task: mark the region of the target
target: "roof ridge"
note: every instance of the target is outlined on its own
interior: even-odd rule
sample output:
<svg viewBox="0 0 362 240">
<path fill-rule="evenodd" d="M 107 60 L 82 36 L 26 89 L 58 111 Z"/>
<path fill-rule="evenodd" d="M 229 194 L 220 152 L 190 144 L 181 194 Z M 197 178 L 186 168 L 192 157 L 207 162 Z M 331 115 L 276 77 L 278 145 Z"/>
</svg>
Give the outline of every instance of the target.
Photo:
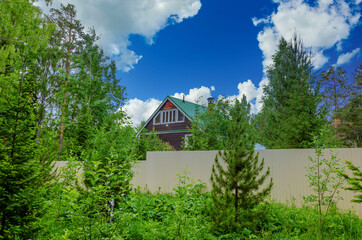
<svg viewBox="0 0 362 240">
<path fill-rule="evenodd" d="M 190 103 L 196 105 L 203 107 L 205 107 L 205 106 L 200 104 L 185 100 L 172 96 L 166 96 L 173 99 L 181 100 L 179 101 L 181 101 Z"/>
</svg>

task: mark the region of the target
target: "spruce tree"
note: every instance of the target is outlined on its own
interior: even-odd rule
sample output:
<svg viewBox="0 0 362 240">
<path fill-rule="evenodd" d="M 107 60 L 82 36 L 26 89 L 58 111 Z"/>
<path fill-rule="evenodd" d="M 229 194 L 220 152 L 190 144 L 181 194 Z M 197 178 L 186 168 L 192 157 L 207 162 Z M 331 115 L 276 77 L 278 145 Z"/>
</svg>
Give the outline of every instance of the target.
<svg viewBox="0 0 362 240">
<path fill-rule="evenodd" d="M 36 101 L 37 85 L 36 76 L 34 76 L 34 67 L 39 54 L 47 45 L 51 28 L 40 16 L 40 12 L 30 1 L 20 0 L 15 2 L 9 1 L 3 1 L 0 5 L 0 83 L 0 239 L 13 239 L 17 237 L 23 239 L 30 239 L 39 227 L 33 223 L 41 213 L 44 202 L 44 193 L 51 166 L 44 157 L 36 143 L 36 133 L 37 121 L 36 117 L 37 107 Z"/>
<path fill-rule="evenodd" d="M 216 229 L 224 231 L 234 230 L 241 227 L 253 227 L 253 221 L 262 213 L 259 211 L 255 211 L 255 207 L 262 202 L 270 193 L 273 183 L 272 178 L 265 188 L 261 189 L 261 187 L 270 173 L 269 167 L 266 172 L 263 172 L 264 164 L 264 159 L 260 163 L 258 153 L 254 152 L 255 140 L 255 135 L 250 124 L 250 105 L 247 103 L 245 95 L 241 102 L 236 100 L 230 111 L 231 122 L 228 126 L 226 132 L 224 140 L 223 138 L 224 151 L 219 151 L 215 158 L 215 162 L 213 166 L 211 178 L 212 186 L 211 197 L 213 202 L 210 211 Z M 220 162 L 219 158 L 221 158 L 224 164 Z"/>
<path fill-rule="evenodd" d="M 260 130 L 260 143 L 269 148 L 307 148 L 312 146 L 312 137 L 319 132 L 321 127 L 325 124 L 324 116 L 324 112 L 318 108 L 321 101 L 319 93 L 319 87 L 313 75 L 313 68 L 311 56 L 304 48 L 301 40 L 295 35 L 291 41 L 289 42 L 282 38 L 279 43 L 278 50 L 273 56 L 273 64 L 268 67 L 267 74 L 269 82 L 264 89 L 263 108 L 258 117 L 258 126 Z"/>
<path fill-rule="evenodd" d="M 348 184 L 349 184 L 349 187 L 345 188 L 346 190 L 350 190 L 357 193 L 351 201 L 352 202 L 362 203 L 362 172 L 359 167 L 358 167 L 354 165 L 349 161 L 346 161 L 347 166 L 352 172 L 353 176 L 349 176 L 345 173 L 344 172 L 340 172 L 341 175 L 346 179 Z"/>
</svg>

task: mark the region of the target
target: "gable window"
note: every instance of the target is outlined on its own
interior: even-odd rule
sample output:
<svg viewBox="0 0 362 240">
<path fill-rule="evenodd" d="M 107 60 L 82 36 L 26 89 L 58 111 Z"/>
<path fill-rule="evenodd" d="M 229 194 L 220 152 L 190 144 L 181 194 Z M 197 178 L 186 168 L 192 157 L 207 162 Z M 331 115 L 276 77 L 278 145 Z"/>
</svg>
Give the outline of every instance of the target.
<svg viewBox="0 0 362 240">
<path fill-rule="evenodd" d="M 154 118 L 154 120 L 153 120 L 155 125 L 160 124 L 165 124 L 179 122 L 184 122 L 185 116 L 179 110 L 175 109 L 170 109 L 172 110 L 164 110 L 159 112 Z"/>
<path fill-rule="evenodd" d="M 156 124 L 160 124 L 161 122 L 161 115 L 159 114 L 155 117 L 154 122 Z"/>
<path fill-rule="evenodd" d="M 184 116 L 179 110 L 178 112 L 178 117 L 177 121 L 179 122 L 183 122 L 184 120 Z"/>
</svg>

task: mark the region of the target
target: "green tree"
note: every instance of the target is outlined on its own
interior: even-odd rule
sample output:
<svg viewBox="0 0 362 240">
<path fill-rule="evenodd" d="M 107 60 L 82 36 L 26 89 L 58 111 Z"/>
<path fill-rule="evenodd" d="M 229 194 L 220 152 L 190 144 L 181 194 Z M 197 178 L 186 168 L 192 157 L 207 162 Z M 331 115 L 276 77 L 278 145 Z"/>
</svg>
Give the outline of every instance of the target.
<svg viewBox="0 0 362 240">
<path fill-rule="evenodd" d="M 146 134 L 146 132 L 144 131 L 140 133 L 138 139 L 136 139 L 135 145 L 135 149 L 134 149 L 136 156 L 137 160 L 146 160 L 146 156 L 148 151 L 171 151 L 175 149 L 170 145 L 171 144 L 166 143 L 159 138 L 155 133 L 154 130 L 151 132 Z"/>
<path fill-rule="evenodd" d="M 61 152 L 63 147 L 65 124 L 70 121 L 67 117 L 67 112 L 69 112 L 69 103 L 68 98 L 69 86 L 69 81 L 72 76 L 71 75 L 72 70 L 75 70 L 73 58 L 78 55 L 80 51 L 80 41 L 83 28 L 79 20 L 76 19 L 76 11 L 74 5 L 69 4 L 66 6 L 61 3 L 60 9 L 56 9 L 52 8 L 50 16 L 48 16 L 49 21 L 53 22 L 57 27 L 56 33 L 54 35 L 54 43 L 58 50 L 57 55 L 61 56 L 58 60 L 56 67 L 56 74 L 59 83 L 58 96 L 58 107 L 61 111 L 59 113 L 61 117 L 59 127 L 59 152 Z"/>
<path fill-rule="evenodd" d="M 69 96 L 68 100 L 69 104 L 68 118 L 70 122 L 68 126 L 69 131 L 63 135 L 70 141 L 78 147 L 78 152 L 87 147 L 88 141 L 92 136 L 93 129 L 98 126 L 102 126 L 107 119 L 111 115 L 118 117 L 113 124 L 117 125 L 117 122 L 123 121 L 122 119 L 126 117 L 124 113 L 119 109 L 125 99 L 125 88 L 120 85 L 120 80 L 115 76 L 116 68 L 114 61 L 109 61 L 108 57 L 104 56 L 103 50 L 94 43 L 98 38 L 93 30 L 86 34 L 83 34 L 83 42 L 81 54 L 75 60 L 75 65 L 78 70 L 76 74 L 69 79 Z M 117 111 L 119 114 L 112 114 Z"/>
<path fill-rule="evenodd" d="M 270 173 L 270 169 L 263 173 L 264 163 L 264 158 L 260 163 L 258 154 L 254 152 L 255 140 L 255 136 L 253 128 L 250 124 L 250 105 L 247 103 L 245 95 L 240 103 L 237 99 L 230 110 L 231 123 L 228 126 L 223 141 L 224 151 L 219 151 L 215 159 L 215 164 L 213 165 L 211 178 L 212 186 L 211 197 L 213 202 L 210 211 L 211 216 L 215 224 L 216 229 L 229 231 L 242 227 L 253 227 L 253 223 L 262 212 L 256 211 L 255 207 L 262 202 L 270 193 L 273 183 L 272 178 L 265 188 L 260 189 L 263 184 Z M 225 163 L 224 167 L 219 160 L 220 156 Z"/>
<path fill-rule="evenodd" d="M 51 9 L 51 15 L 47 18 L 56 24 L 57 30 L 53 37 L 54 39 L 54 45 L 58 50 L 58 55 L 61 56 L 54 67 L 56 71 L 54 75 L 57 79 L 56 92 L 58 115 L 54 122 L 59 125 L 59 149 L 63 155 L 74 154 L 80 158 L 82 151 L 86 151 L 94 134 L 93 135 L 94 128 L 102 127 L 104 122 L 111 115 L 116 111 L 121 112 L 120 107 L 123 103 L 125 99 L 125 88 L 120 85 L 120 80 L 116 76 L 116 66 L 114 61 L 110 61 L 103 51 L 95 42 L 100 39 L 96 34 L 94 29 L 84 32 L 82 24 L 76 17 L 76 10 L 74 6 L 69 4 L 66 6 L 62 4 L 60 9 Z M 114 125 L 126 115 L 122 114 L 115 114 L 121 119 L 115 120 Z"/>
<path fill-rule="evenodd" d="M 349 83 L 346 76 L 346 72 L 341 68 L 336 68 L 332 65 L 328 70 L 323 72 L 321 80 L 320 81 L 322 90 L 321 94 L 329 112 L 329 117 L 330 115 L 332 121 L 339 118 L 339 111 L 347 102 L 349 98 L 351 93 L 352 87 Z"/>
<path fill-rule="evenodd" d="M 349 161 L 346 161 L 347 167 L 352 171 L 353 177 L 348 176 L 345 172 L 339 172 L 347 181 L 347 182 L 349 185 L 350 186 L 344 189 L 349 190 L 350 190 L 358 193 L 354 197 L 356 198 L 351 200 L 353 202 L 362 203 L 362 172 L 359 168 L 354 165 Z"/>
<path fill-rule="evenodd" d="M 130 137 L 133 130 L 130 126 L 122 127 L 118 124 L 115 124 L 115 120 L 118 121 L 121 117 L 116 115 L 123 115 L 120 111 L 119 113 L 110 114 L 104 120 L 102 125 L 94 128 L 93 133 L 89 138 L 89 146 L 83 150 L 80 159 L 84 162 L 83 166 L 85 169 L 85 178 L 88 188 L 91 188 L 99 183 L 97 181 L 93 182 L 87 180 L 93 178 L 93 173 L 112 168 L 112 174 L 117 175 L 117 177 L 109 178 L 114 180 L 108 188 L 107 192 L 112 195 L 116 204 L 118 204 L 121 199 L 129 190 L 129 180 L 133 177 L 132 167 L 136 158 L 134 152 L 133 139 Z M 104 179 L 99 178 L 99 181 L 103 183 Z M 93 165 L 96 162 L 100 163 L 95 166 Z M 105 175 L 108 173 L 105 170 Z"/>
<path fill-rule="evenodd" d="M 269 148 L 304 148 L 311 147 L 313 134 L 318 133 L 321 126 L 325 123 L 323 112 L 318 110 L 318 106 L 321 101 L 319 93 L 319 89 L 312 74 L 313 68 L 311 55 L 306 52 L 300 39 L 295 35 L 289 43 L 283 38 L 280 40 L 277 51 L 273 56 L 273 64 L 268 67 L 267 74 L 269 82 L 264 89 L 263 107 L 258 117 L 258 129 L 260 129 L 260 143 Z"/>
<path fill-rule="evenodd" d="M 223 99 L 219 99 L 214 103 L 210 103 L 207 110 L 201 107 L 197 110 L 196 115 L 192 121 L 190 131 L 192 135 L 188 138 L 187 145 L 183 150 L 217 150 L 224 149 L 223 144 L 223 140 L 225 137 L 226 130 L 231 121 L 230 114 L 231 102 L 225 98 L 221 98 Z"/>
<path fill-rule="evenodd" d="M 350 98 L 346 105 L 342 107 L 339 111 L 340 120 L 337 126 L 336 132 L 341 140 L 342 140 L 343 144 L 349 147 L 362 147 L 361 134 L 362 136 L 362 113 L 361 115 L 362 109 L 362 64 L 357 69 L 355 75 L 355 81 L 353 87 L 352 93 Z"/>
<path fill-rule="evenodd" d="M 314 137 L 313 142 L 315 146 L 315 156 L 310 156 L 309 158 L 311 165 L 306 166 L 307 174 L 310 184 L 313 193 L 306 197 L 303 197 L 306 203 L 310 203 L 314 204 L 319 214 L 319 222 L 318 220 L 320 237 L 323 240 L 323 230 L 326 223 L 326 219 L 332 208 L 336 206 L 337 200 L 340 200 L 339 194 L 343 184 L 343 179 L 337 172 L 344 173 L 344 166 L 342 166 L 340 158 L 338 158 L 338 154 L 332 149 L 329 150 L 330 157 L 326 157 L 326 147 L 335 147 L 337 143 L 329 141 L 333 135 L 333 131 L 327 124 L 321 129 L 321 133 Z"/>
<path fill-rule="evenodd" d="M 46 188 L 46 183 L 50 175 L 51 165 L 45 155 L 40 149 L 43 143 L 36 144 L 36 138 L 37 120 L 36 116 L 37 108 L 36 100 L 37 92 L 37 82 L 34 69 L 38 63 L 36 61 L 43 50 L 48 44 L 52 27 L 41 18 L 39 9 L 34 6 L 31 1 L 20 0 L 15 2 L 9 1 L 2 1 L 0 5 L 0 123 L 0 225 L 0 238 L 13 239 L 17 236 L 21 238 L 31 238 L 39 227 L 34 222 L 41 213 L 42 206 L 44 202 L 44 192 Z"/>
</svg>

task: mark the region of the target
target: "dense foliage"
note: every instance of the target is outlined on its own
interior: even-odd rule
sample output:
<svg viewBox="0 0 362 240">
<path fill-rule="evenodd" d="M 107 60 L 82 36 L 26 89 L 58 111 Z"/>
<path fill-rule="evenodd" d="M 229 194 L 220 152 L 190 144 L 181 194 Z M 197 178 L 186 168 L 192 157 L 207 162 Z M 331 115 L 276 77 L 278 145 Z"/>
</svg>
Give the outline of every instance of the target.
<svg viewBox="0 0 362 240">
<path fill-rule="evenodd" d="M 73 159 L 81 161 L 88 174 L 84 175 L 84 184 L 90 189 L 99 183 L 92 181 L 96 172 L 109 168 L 117 168 L 115 175 L 126 176 L 114 184 L 110 190 L 112 196 L 127 192 L 129 179 L 132 174 L 130 170 L 137 154 L 135 130 L 124 124 L 127 118 L 120 108 L 125 100 L 125 89 L 115 74 L 116 70 L 115 63 L 105 56 L 102 49 L 96 44 L 98 38 L 94 30 L 85 31 L 80 22 L 76 17 L 76 11 L 73 5 L 61 5 L 61 9 L 52 9 L 49 16 L 44 16 L 32 1 L 21 0 L 17 1 L 2 1 L 0 5 L 0 166 L 0 238 L 12 239 L 15 235 L 22 238 L 31 238 L 41 226 L 34 223 L 44 212 L 44 201 L 51 200 L 49 192 L 57 188 L 52 164 L 56 160 L 66 160 Z M 117 204 L 116 197 L 111 198 Z"/>
<path fill-rule="evenodd" d="M 148 151 L 171 151 L 175 149 L 169 144 L 170 143 L 164 142 L 155 134 L 154 128 L 152 132 L 146 133 L 145 129 L 143 129 L 143 130 L 139 132 L 139 135 L 138 140 L 135 145 L 135 147 L 136 159 L 141 160 L 146 160 L 147 155 L 146 157 Z"/>
<path fill-rule="evenodd" d="M 127 116 L 121 109 L 126 97 L 125 89 L 116 76 L 116 66 L 97 44 L 98 37 L 93 28 L 85 32 L 73 5 L 61 5 L 60 9 L 52 9 L 49 15 L 43 15 L 31 0 L 1 1 L 0 12 L 0 239 L 216 239 L 295 238 L 314 239 L 319 230 L 315 225 L 320 215 L 314 208 L 297 208 L 274 203 L 257 204 L 270 192 L 270 184 L 259 195 L 253 191 L 264 181 L 266 174 L 257 179 L 257 175 L 263 168 L 253 150 L 255 141 L 249 124 L 253 121 L 246 110 L 246 100 L 233 104 L 224 98 L 211 105 L 208 111 L 199 113 L 192 126 L 188 150 L 226 149 L 220 155 L 229 163 L 234 175 L 229 175 L 227 191 L 234 191 L 236 206 L 233 217 L 239 221 L 239 215 L 247 218 L 254 215 L 253 224 L 235 224 L 227 234 L 219 224 L 209 208 L 219 209 L 215 201 L 219 189 L 227 185 L 215 185 L 212 193 L 203 193 L 203 184 L 191 182 L 185 172 L 179 174 L 179 185 L 175 187 L 174 194 L 151 194 L 131 190 L 130 181 L 133 175 L 132 168 L 137 158 L 145 158 L 146 152 L 152 150 L 172 150 L 170 146 L 162 142 L 155 134 L 136 136 L 136 131 L 127 124 Z M 325 119 L 316 111 L 319 100 L 318 92 L 310 81 L 310 60 L 297 39 L 289 43 L 282 39 L 278 51 L 274 57 L 275 64 L 267 71 L 271 83 L 266 90 L 265 106 L 258 120 L 258 126 L 265 134 L 259 135 L 268 147 L 310 147 L 312 135 L 317 135 Z M 338 107 L 339 124 L 335 126 L 336 132 L 346 146 L 360 146 L 361 124 L 361 67 L 355 75 L 355 89 L 346 104 Z M 323 235 L 331 239 L 336 238 L 357 239 L 362 238 L 362 220 L 350 213 L 341 213 L 332 206 L 324 221 Z M 58 176 L 52 168 L 55 160 L 65 160 L 69 162 Z M 216 180 L 223 171 L 220 166 L 213 176 Z M 274 112 L 276 104 L 281 108 Z"/>
<path fill-rule="evenodd" d="M 88 203 L 85 199 L 78 203 L 74 202 L 75 192 L 66 189 L 62 199 L 54 202 L 53 208 L 49 208 L 49 212 L 42 220 L 43 228 L 38 235 L 38 239 L 86 239 L 90 238 L 103 239 L 195 239 L 208 239 L 212 240 L 221 239 L 301 239 L 311 240 L 319 239 L 319 228 L 317 223 L 319 219 L 318 210 L 305 206 L 298 209 L 294 204 L 289 205 L 272 202 L 260 205 L 257 210 L 267 210 L 265 215 L 255 220 L 255 229 L 241 228 L 231 232 L 215 232 L 212 227 L 212 219 L 207 209 L 212 205 L 212 200 L 209 192 L 203 193 L 203 184 L 190 183 L 182 172 L 180 184 L 175 187 L 175 194 L 168 194 L 144 192 L 137 190 L 131 192 L 114 211 L 111 222 L 100 214 L 96 216 L 87 204 L 92 204 L 94 210 L 103 207 L 94 204 L 95 198 L 89 198 Z M 325 220 L 326 226 L 324 230 L 325 239 L 362 239 L 362 220 L 351 212 L 341 212 L 333 208 Z M 57 216 L 57 224 L 53 224 Z"/>
<path fill-rule="evenodd" d="M 201 108 L 197 109 L 196 115 L 191 124 L 190 132 L 191 136 L 187 139 L 187 145 L 183 150 L 217 150 L 224 149 L 224 141 L 228 127 L 232 120 L 230 115 L 230 111 L 234 103 L 225 98 L 220 98 L 215 102 L 211 102 L 208 106 L 207 112 Z"/>
<path fill-rule="evenodd" d="M 33 223 L 39 215 L 44 201 L 44 192 L 48 186 L 46 182 L 49 178 L 52 158 L 43 159 L 41 150 L 44 142 L 35 142 L 37 122 L 36 116 L 37 112 L 37 80 L 33 70 L 38 63 L 39 53 L 45 49 L 53 26 L 45 22 L 40 16 L 40 11 L 27 1 L 20 1 L 16 3 L 5 1 L 0 4 L 0 37 L 0 160 L 0 236 L 7 239 L 11 239 L 16 235 L 23 237 L 31 237 L 33 233 L 38 227 Z"/>
</svg>

